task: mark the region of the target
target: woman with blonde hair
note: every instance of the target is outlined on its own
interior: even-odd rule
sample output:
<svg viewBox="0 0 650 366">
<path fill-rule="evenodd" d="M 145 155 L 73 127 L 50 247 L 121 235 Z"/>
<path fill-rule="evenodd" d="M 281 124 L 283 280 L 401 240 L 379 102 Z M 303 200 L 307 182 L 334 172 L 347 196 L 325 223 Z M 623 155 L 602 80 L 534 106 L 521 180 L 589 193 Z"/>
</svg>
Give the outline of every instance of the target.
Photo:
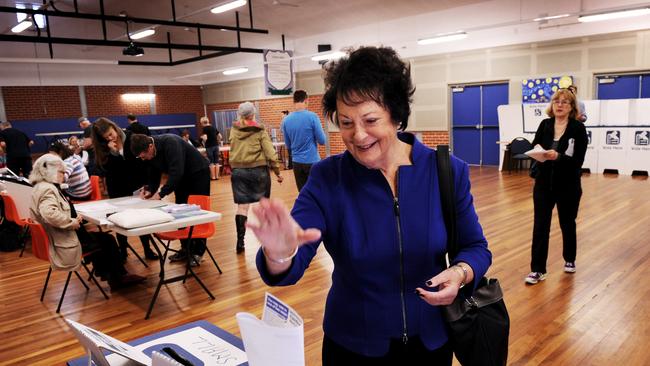
<svg viewBox="0 0 650 366">
<path fill-rule="evenodd" d="M 236 250 L 238 254 L 244 252 L 244 242 L 249 205 L 258 201 L 263 197 L 270 198 L 271 181 L 269 171 L 269 167 L 273 170 L 280 184 L 283 180 L 280 171 L 277 156 L 269 135 L 262 124 L 255 120 L 256 108 L 251 102 L 244 102 L 238 106 L 239 120 L 235 121 L 230 132 L 230 164 L 232 168 L 232 176 L 231 180 L 234 200 L 238 206 L 236 216 L 237 239 Z"/>
<path fill-rule="evenodd" d="M 563 239 L 564 273 L 575 273 L 576 269 L 575 263 L 577 250 L 576 221 L 582 192 L 581 185 L 581 169 L 585 156 L 588 143 L 586 129 L 583 123 L 579 122 L 580 112 L 574 93 L 567 89 L 560 89 L 553 96 L 546 112 L 549 117 L 540 123 L 532 143 L 535 146 L 539 145 L 547 151 L 544 156 L 546 160 L 538 165 L 533 192 L 534 212 L 534 222 L 531 255 L 531 272 L 525 277 L 525 283 L 532 285 L 544 280 L 547 275 L 546 263 L 548 255 L 549 237 L 553 208 L 557 205 L 559 221 Z"/>
</svg>

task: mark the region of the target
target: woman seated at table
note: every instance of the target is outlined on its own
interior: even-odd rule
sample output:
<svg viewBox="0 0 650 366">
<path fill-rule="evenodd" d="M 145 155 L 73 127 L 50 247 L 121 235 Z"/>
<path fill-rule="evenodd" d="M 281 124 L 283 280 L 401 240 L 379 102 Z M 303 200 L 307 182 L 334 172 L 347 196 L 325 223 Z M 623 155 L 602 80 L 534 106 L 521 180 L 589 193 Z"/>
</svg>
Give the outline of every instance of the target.
<svg viewBox="0 0 650 366">
<path fill-rule="evenodd" d="M 76 214 L 74 206 L 66 197 L 61 190 L 60 185 L 63 181 L 65 172 L 65 164 L 59 157 L 53 154 L 45 154 L 35 161 L 29 180 L 34 186 L 31 199 L 30 212 L 32 219 L 43 226 L 49 238 L 49 255 L 52 268 L 56 270 L 71 271 L 77 270 L 80 266 L 82 253 L 95 252 L 87 257 L 92 263 L 96 276 L 103 280 L 107 280 L 112 290 L 142 282 L 145 278 L 141 276 L 128 273 L 121 262 L 118 248 L 114 237 L 107 233 L 88 233 L 81 224 L 83 219 Z"/>
</svg>

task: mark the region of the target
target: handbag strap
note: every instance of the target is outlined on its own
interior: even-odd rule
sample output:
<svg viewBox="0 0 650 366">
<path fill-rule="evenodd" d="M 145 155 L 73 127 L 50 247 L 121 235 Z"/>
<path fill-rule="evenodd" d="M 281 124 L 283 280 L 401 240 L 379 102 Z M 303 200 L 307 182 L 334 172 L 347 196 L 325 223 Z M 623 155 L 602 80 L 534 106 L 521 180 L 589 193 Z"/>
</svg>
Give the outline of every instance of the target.
<svg viewBox="0 0 650 366">
<path fill-rule="evenodd" d="M 453 173 L 448 145 L 437 145 L 437 164 L 438 180 L 440 192 L 440 197 L 445 225 L 447 233 L 447 250 L 450 264 L 458 253 L 458 241 L 457 232 L 455 196 L 453 177 Z"/>
</svg>

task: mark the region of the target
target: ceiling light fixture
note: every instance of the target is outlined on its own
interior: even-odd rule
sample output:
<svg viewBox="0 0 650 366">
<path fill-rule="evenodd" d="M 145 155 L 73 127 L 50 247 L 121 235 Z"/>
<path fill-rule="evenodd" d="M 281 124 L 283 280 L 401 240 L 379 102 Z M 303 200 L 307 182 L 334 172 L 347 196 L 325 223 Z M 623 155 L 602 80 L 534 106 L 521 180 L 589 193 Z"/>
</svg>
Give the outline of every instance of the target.
<svg viewBox="0 0 650 366">
<path fill-rule="evenodd" d="M 122 99 L 126 101 L 132 101 L 130 102 L 139 101 L 148 101 L 154 99 L 156 95 L 153 93 L 126 93 L 121 95 Z"/>
<path fill-rule="evenodd" d="M 249 69 L 246 67 L 237 67 L 239 68 L 235 68 L 223 71 L 223 75 L 232 75 L 239 74 L 243 73 L 248 72 Z"/>
<path fill-rule="evenodd" d="M 33 25 L 31 18 L 26 18 L 12 28 L 11 31 L 14 33 L 20 33 L 27 29 Z"/>
<path fill-rule="evenodd" d="M 561 15 L 546 16 L 533 19 L 533 21 L 537 22 L 542 21 L 552 20 L 557 19 L 568 17 L 571 15 L 569 14 L 559 14 Z"/>
<path fill-rule="evenodd" d="M 236 0 L 234 1 L 229 1 L 225 3 L 219 5 L 211 9 L 211 12 L 216 14 L 225 12 L 245 5 L 247 4 L 247 0 Z"/>
<path fill-rule="evenodd" d="M 152 35 L 155 34 L 155 30 L 153 29 L 146 29 L 132 34 L 130 34 L 130 38 L 133 39 L 139 39 L 147 37 Z"/>
<path fill-rule="evenodd" d="M 326 61 L 335 60 L 345 56 L 345 53 L 340 51 L 336 51 L 334 52 L 330 52 L 322 54 L 317 55 L 312 57 L 311 58 L 312 61 Z"/>
<path fill-rule="evenodd" d="M 634 9 L 618 11 L 596 14 L 587 15 L 579 16 L 578 21 L 581 22 L 592 22 L 608 20 L 639 16 L 646 15 L 650 14 L 650 8 L 641 8 L 637 9 Z"/>
<path fill-rule="evenodd" d="M 467 33 L 462 31 L 457 31 L 457 32 L 437 34 L 435 37 L 420 39 L 416 42 L 420 45 L 427 45 L 440 43 L 447 42 L 464 39 L 468 37 Z"/>
</svg>

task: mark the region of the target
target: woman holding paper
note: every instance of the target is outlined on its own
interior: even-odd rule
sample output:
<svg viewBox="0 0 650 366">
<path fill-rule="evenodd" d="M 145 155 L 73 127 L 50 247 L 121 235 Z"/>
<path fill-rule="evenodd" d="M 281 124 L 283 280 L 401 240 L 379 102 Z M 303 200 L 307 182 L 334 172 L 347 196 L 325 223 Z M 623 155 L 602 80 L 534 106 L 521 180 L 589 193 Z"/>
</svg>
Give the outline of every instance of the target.
<svg viewBox="0 0 650 366">
<path fill-rule="evenodd" d="M 263 245 L 257 256 L 257 268 L 266 284 L 277 286 L 292 285 L 302 277 L 322 240 L 334 263 L 331 288 L 328 295 L 324 316 L 323 365 L 375 365 L 380 364 L 451 365 L 452 353 L 440 306 L 450 304 L 460 292 L 470 294 L 491 263 L 491 255 L 473 206 L 467 164 L 452 156 L 451 162 L 454 172 L 459 252 L 449 269 L 444 265 L 447 241 L 437 174 L 436 152 L 419 142 L 413 134 L 403 132 L 407 127 L 414 88 L 410 78 L 410 69 L 391 48 L 362 47 L 330 65 L 325 72 L 326 90 L 323 100 L 324 114 L 339 126 L 347 152 L 320 161 L 312 167 L 309 180 L 300 192 L 291 213 L 280 200 L 263 200 L 253 209 L 259 222 L 248 224 Z"/>
<path fill-rule="evenodd" d="M 107 118 L 101 117 L 92 124 L 92 140 L 95 152 L 96 163 L 105 173 L 106 182 L 109 198 L 131 196 L 145 184 L 147 167 L 141 160 L 136 159 L 130 149 L 130 141 L 131 131 L 124 132 L 121 128 Z M 146 259 L 157 260 L 159 256 L 151 249 L 150 244 L 153 240 L 150 235 L 144 235 L 140 237 Z M 116 234 L 120 247 L 122 258 L 126 260 L 128 243 L 126 235 Z"/>
<path fill-rule="evenodd" d="M 538 128 L 532 144 L 537 148 L 541 147 L 546 150 L 543 157 L 545 161 L 537 161 L 538 170 L 536 174 L 533 193 L 534 209 L 534 223 L 532 245 L 531 271 L 525 278 L 526 284 L 535 284 L 545 279 L 547 275 L 546 261 L 548 256 L 549 236 L 553 209 L 556 204 L 563 238 L 563 257 L 565 261 L 564 272 L 573 274 L 576 270 L 575 263 L 577 247 L 576 232 L 576 221 L 581 195 L 581 167 L 584 160 L 588 142 L 585 125 L 577 120 L 578 112 L 575 95 L 567 89 L 560 89 L 553 96 L 546 113 L 550 117 L 542 121 Z"/>
</svg>

